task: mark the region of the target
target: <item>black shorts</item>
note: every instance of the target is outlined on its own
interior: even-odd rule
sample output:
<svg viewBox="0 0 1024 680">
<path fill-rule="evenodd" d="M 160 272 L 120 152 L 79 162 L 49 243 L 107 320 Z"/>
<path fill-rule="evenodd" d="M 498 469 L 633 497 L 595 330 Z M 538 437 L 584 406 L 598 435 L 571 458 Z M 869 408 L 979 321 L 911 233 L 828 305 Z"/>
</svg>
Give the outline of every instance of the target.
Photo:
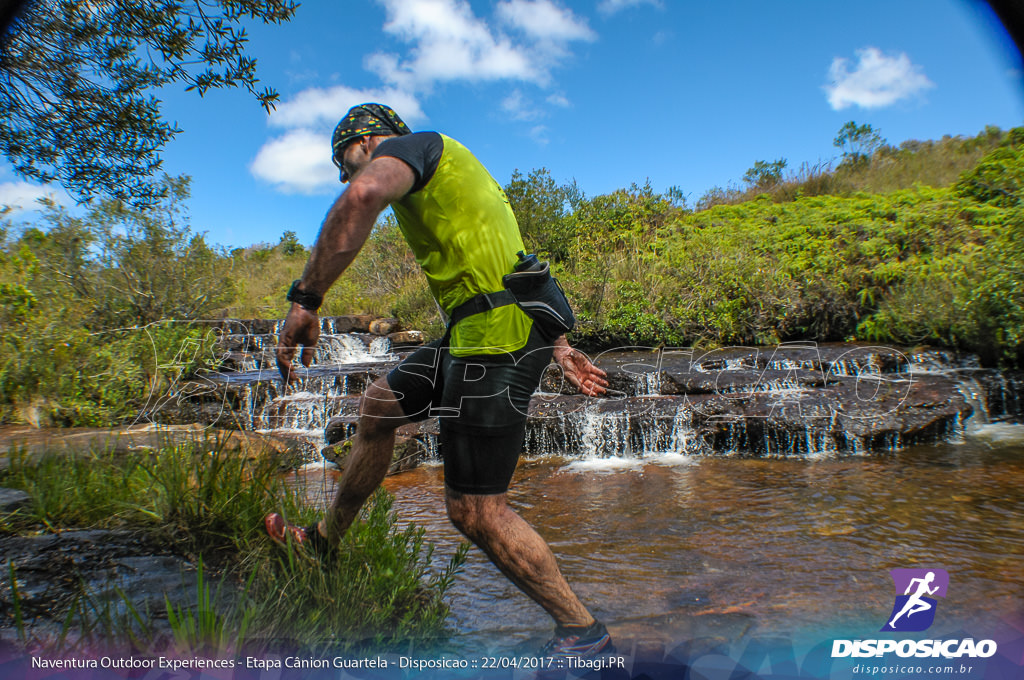
<svg viewBox="0 0 1024 680">
<path fill-rule="evenodd" d="M 448 350 L 448 336 L 418 349 L 387 375 L 387 382 L 409 420 L 419 421 L 435 416 L 439 418 L 439 451 L 443 459 L 446 485 L 457 492 L 477 495 L 503 493 L 507 490 L 523 447 L 529 401 L 553 355 L 552 342 L 534 326 L 525 347 L 515 352 L 489 355 L 452 356 Z"/>
</svg>

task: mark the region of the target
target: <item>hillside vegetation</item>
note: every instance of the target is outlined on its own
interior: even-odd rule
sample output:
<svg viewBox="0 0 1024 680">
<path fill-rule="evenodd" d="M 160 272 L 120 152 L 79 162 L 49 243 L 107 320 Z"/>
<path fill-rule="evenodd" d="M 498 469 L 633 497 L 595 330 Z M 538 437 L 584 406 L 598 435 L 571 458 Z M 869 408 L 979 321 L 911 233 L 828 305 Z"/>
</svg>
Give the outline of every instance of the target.
<svg viewBox="0 0 1024 680">
<path fill-rule="evenodd" d="M 692 206 L 678 188 L 659 195 L 647 184 L 587 198 L 574 183 L 558 185 L 544 169 L 514 174 L 506 188 L 529 248 L 550 260 L 579 314 L 573 342 L 590 349 L 624 344 L 658 346 L 761 344 L 793 340 L 856 340 L 903 345 L 930 344 L 976 352 L 990 365 L 1019 366 L 1024 358 L 1024 127 L 1005 132 L 990 127 L 977 136 L 888 146 L 871 127 L 849 123 L 836 139 L 842 160 L 786 174 L 787 160 L 756 161 L 739 186 L 710 190 Z M 135 417 L 198 368 L 216 368 L 211 318 L 279 318 L 286 312 L 285 290 L 301 272 L 309 251 L 289 232 L 277 242 L 226 252 L 193 230 L 181 207 L 189 194 L 186 179 L 167 180 L 168 198 L 154 209 L 136 210 L 114 202 L 98 203 L 80 218 L 51 205 L 35 223 L 0 225 L 0 422 L 106 425 Z M 423 279 L 392 218 L 383 218 L 354 264 L 328 295 L 322 314 L 367 313 L 398 316 L 405 325 L 440 334 L 441 322 Z"/>
<path fill-rule="evenodd" d="M 870 154 L 849 150 L 835 170 L 801 171 L 788 178 L 780 173 L 786 162 L 760 163 L 748 172 L 746 189 L 712 189 L 691 210 L 676 191 L 660 196 L 644 185 L 584 200 L 573 185 L 556 186 L 544 170 L 514 177 L 507 190 L 531 246 L 552 260 L 582 319 L 575 340 L 591 346 L 615 344 L 670 345 L 763 344 L 794 340 L 836 341 L 856 340 L 907 345 L 925 343 L 977 352 L 988 364 L 1019 365 L 1024 317 L 1023 236 L 1024 128 L 1004 133 L 991 127 L 975 138 L 905 143 L 899 149 L 877 144 Z"/>
</svg>

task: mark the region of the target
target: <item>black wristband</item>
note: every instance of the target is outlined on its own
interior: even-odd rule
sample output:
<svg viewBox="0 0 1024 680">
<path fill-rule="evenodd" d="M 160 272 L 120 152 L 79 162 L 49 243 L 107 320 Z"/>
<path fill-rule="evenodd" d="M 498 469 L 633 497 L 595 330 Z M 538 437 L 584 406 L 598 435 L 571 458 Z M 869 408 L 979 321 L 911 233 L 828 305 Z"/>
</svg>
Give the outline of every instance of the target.
<svg viewBox="0 0 1024 680">
<path fill-rule="evenodd" d="M 323 297 L 314 293 L 306 292 L 300 289 L 300 280 L 295 280 L 292 284 L 287 294 L 286 299 L 291 302 L 293 302 L 310 311 L 316 312 L 322 304 Z"/>
</svg>

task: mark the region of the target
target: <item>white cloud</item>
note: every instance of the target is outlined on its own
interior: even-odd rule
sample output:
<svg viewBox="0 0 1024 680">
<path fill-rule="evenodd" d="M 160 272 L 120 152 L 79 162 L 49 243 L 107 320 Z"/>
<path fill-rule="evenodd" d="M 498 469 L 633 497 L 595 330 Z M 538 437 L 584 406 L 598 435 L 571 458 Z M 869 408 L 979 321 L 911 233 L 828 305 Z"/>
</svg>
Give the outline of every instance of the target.
<svg viewBox="0 0 1024 680">
<path fill-rule="evenodd" d="M 558 43 L 579 40 L 592 41 L 596 39 L 596 35 L 584 21 L 574 15 L 571 10 L 559 7 L 549 0 L 509 0 L 498 5 L 496 9 L 497 15 L 507 24 L 523 31 L 528 37 L 542 41 L 551 41 Z"/>
<path fill-rule="evenodd" d="M 467 0 L 377 0 L 387 10 L 384 31 L 409 45 L 403 54 L 379 52 L 367 56 L 363 65 L 385 83 L 381 88 L 360 90 L 344 86 L 306 89 L 276 107 L 268 122 L 287 131 L 264 144 L 250 165 L 251 174 L 285 192 L 311 194 L 337 191 L 337 172 L 330 160 L 330 131 L 343 114 L 354 105 L 372 100 L 392 106 L 414 130 L 426 118 L 419 99 L 437 83 L 456 81 L 482 82 L 503 80 L 547 87 L 551 80 L 550 70 L 564 60 L 570 43 L 597 39 L 585 20 L 550 0 L 502 0 L 495 9 L 495 27 L 475 15 Z M 515 121 L 537 121 L 545 113 L 516 87 L 501 103 L 501 108 Z M 551 105 L 564 107 L 570 104 L 562 94 L 552 94 L 546 101 Z M 546 144 L 543 125 L 530 130 L 532 138 Z"/>
<path fill-rule="evenodd" d="M 596 38 L 583 20 L 548 0 L 509 0 L 497 6 L 498 17 L 506 24 L 522 32 L 526 42 L 517 41 L 493 28 L 476 16 L 466 0 L 378 0 L 386 7 L 388 18 L 383 30 L 412 45 L 406 59 L 387 53 L 377 53 L 368 58 L 366 66 L 390 84 L 411 91 L 429 90 L 434 83 L 458 80 L 476 81 L 513 80 L 543 85 L 549 84 L 553 55 L 563 56 L 569 42 Z"/>
<path fill-rule="evenodd" d="M 10 208 L 12 214 L 34 211 L 40 208 L 39 199 L 48 198 L 61 205 L 69 206 L 75 204 L 63 189 L 21 181 L 11 181 L 9 182 L 0 182 L 0 207 Z"/>
<path fill-rule="evenodd" d="M 898 101 L 912 97 L 935 86 L 924 74 L 920 66 L 913 64 L 905 53 L 889 57 L 873 46 L 856 51 L 858 62 L 852 71 L 849 67 L 849 59 L 835 57 L 829 71 L 829 83 L 825 88 L 830 106 L 835 110 L 841 110 L 853 105 L 863 108 L 879 108 L 891 105 Z"/>
<path fill-rule="evenodd" d="M 674 32 L 670 30 L 660 30 L 654 34 L 652 40 L 655 45 L 661 46 L 673 40 L 674 36 Z"/>
<path fill-rule="evenodd" d="M 534 103 L 524 95 L 520 89 L 516 88 L 509 93 L 501 102 L 502 110 L 508 114 L 512 120 L 525 121 L 535 120 L 543 116 L 543 111 L 536 107 Z"/>
<path fill-rule="evenodd" d="M 387 11 L 388 19 L 384 26 L 386 32 L 412 44 L 408 59 L 400 60 L 397 55 L 378 53 L 368 59 L 367 66 L 386 81 L 407 89 L 427 89 L 433 82 L 456 80 L 489 80 L 507 78 L 532 80 L 538 76 L 526 55 L 514 47 L 508 38 L 494 35 L 486 23 L 476 17 L 467 2 L 460 0 L 381 0 Z"/>
<path fill-rule="evenodd" d="M 611 15 L 628 8 L 646 4 L 661 8 L 662 4 L 660 0 L 602 0 L 597 7 L 598 11 L 606 16 Z"/>
<path fill-rule="evenodd" d="M 550 104 L 563 108 L 567 108 L 572 105 L 569 100 L 561 93 L 553 93 L 545 100 Z"/>
<path fill-rule="evenodd" d="M 545 125 L 537 125 L 530 129 L 530 136 L 538 145 L 544 146 L 548 144 L 549 140 L 547 135 L 548 129 Z"/>
<path fill-rule="evenodd" d="M 284 193 L 319 194 L 337 192 L 340 187 L 338 171 L 330 160 L 330 132 L 318 132 L 304 128 L 290 131 L 264 144 L 250 166 L 250 172 L 256 177 L 272 184 Z"/>
<path fill-rule="evenodd" d="M 270 125 L 289 128 L 328 125 L 333 127 L 352 106 L 368 102 L 384 103 L 394 109 L 410 127 L 426 119 L 420 104 L 415 96 L 395 88 L 363 90 L 340 86 L 326 89 L 312 88 L 300 92 L 288 101 L 277 105 L 276 109 L 270 116 Z"/>
</svg>

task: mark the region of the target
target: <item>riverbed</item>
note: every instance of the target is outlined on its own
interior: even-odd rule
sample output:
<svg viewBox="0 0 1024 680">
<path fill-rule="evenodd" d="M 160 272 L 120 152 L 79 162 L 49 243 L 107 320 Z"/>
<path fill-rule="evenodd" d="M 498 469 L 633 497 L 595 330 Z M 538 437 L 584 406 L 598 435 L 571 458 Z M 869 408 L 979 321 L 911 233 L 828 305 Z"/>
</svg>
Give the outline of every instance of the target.
<svg viewBox="0 0 1024 680">
<path fill-rule="evenodd" d="M 510 503 L 549 541 L 567 578 L 594 614 L 621 636 L 671 642 L 711 635 L 738 637 L 754 633 L 823 639 L 827 632 L 870 638 L 886 623 L 895 595 L 890 568 L 942 568 L 950 574 L 948 595 L 939 602 L 933 633 L 998 630 L 1004 617 L 1024 611 L 1024 424 L 996 423 L 972 427 L 955 440 L 878 454 L 779 458 L 665 455 L 630 458 L 545 456 L 522 461 L 509 494 Z M 453 590 L 452 627 L 465 646 L 507 649 L 537 641 L 550 634 L 550 623 L 540 608 L 507 583 L 479 551 L 473 550 Z M 447 561 L 461 537 L 444 518 L 442 467 L 430 464 L 385 480 L 402 522 L 417 522 L 438 545 L 436 562 Z M 314 501 L 323 503 L 332 492 L 336 474 L 315 465 L 296 475 Z"/>
</svg>

